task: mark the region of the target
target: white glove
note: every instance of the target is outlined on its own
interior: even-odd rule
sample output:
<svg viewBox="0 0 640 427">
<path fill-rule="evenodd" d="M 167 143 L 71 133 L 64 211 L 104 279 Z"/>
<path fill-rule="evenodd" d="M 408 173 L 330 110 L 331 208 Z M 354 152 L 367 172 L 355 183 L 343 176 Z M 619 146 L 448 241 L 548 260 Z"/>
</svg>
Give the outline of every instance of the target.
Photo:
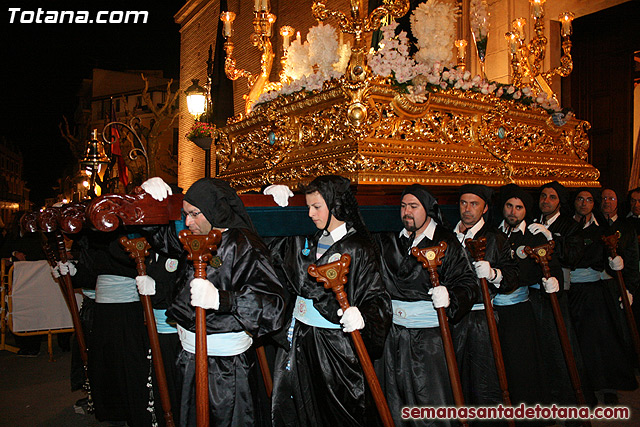
<svg viewBox="0 0 640 427">
<path fill-rule="evenodd" d="M 211 282 L 205 279 L 195 278 L 190 282 L 191 294 L 191 306 L 200 307 L 207 309 L 212 309 L 217 310 L 220 304 L 219 299 L 219 291 Z"/>
<path fill-rule="evenodd" d="M 76 274 L 77 270 L 75 266 L 72 262 L 66 261 L 68 262 L 63 263 L 60 261 L 58 261 L 57 266 L 59 271 L 61 275 L 68 275 L 73 276 Z"/>
<path fill-rule="evenodd" d="M 140 295 L 155 295 L 156 291 L 155 286 L 155 280 L 146 274 L 142 276 L 137 276 L 136 279 L 137 288 Z"/>
<path fill-rule="evenodd" d="M 539 233 L 542 233 L 546 238 L 549 241 L 553 240 L 553 238 L 552 234 L 544 225 L 537 223 L 532 223 L 527 227 L 530 232 L 535 235 Z"/>
<path fill-rule="evenodd" d="M 554 277 L 546 278 L 542 277 L 542 283 L 544 288 L 547 293 L 551 293 L 558 292 L 559 290 L 559 281 Z"/>
<path fill-rule="evenodd" d="M 491 266 L 489 262 L 484 260 L 482 261 L 474 261 L 473 264 L 478 278 L 483 278 L 488 279 L 493 276 L 493 274 Z"/>
<path fill-rule="evenodd" d="M 428 293 L 432 296 L 432 301 L 435 308 L 447 308 L 450 304 L 449 294 L 447 288 L 443 286 L 436 286 L 438 287 L 431 288 Z"/>
<path fill-rule="evenodd" d="M 609 257 L 608 259 L 610 268 L 615 271 L 619 271 L 623 269 L 624 267 L 624 262 L 620 255 L 618 255 L 614 258 Z"/>
<path fill-rule="evenodd" d="M 625 289 L 629 302 L 630 307 L 633 303 L 633 296 L 629 291 Z M 622 298 L 620 297 L 619 296 L 620 306 L 622 308 L 624 308 L 624 306 L 622 302 Z"/>
<path fill-rule="evenodd" d="M 58 279 L 60 277 L 60 273 L 58 265 L 57 264 L 54 266 L 50 266 L 51 271 L 52 275 L 55 279 Z"/>
<path fill-rule="evenodd" d="M 160 201 L 164 200 L 168 195 L 172 195 L 172 190 L 161 178 L 157 177 L 153 177 L 142 183 L 141 187 L 144 191 L 152 196 L 155 200 Z"/>
<path fill-rule="evenodd" d="M 338 310 L 337 314 L 341 317 L 340 322 L 343 326 L 343 331 L 348 333 L 357 330 L 363 329 L 365 325 L 364 320 L 358 308 L 354 306 L 350 306 L 344 313 L 342 309 Z"/>
<path fill-rule="evenodd" d="M 284 185 L 270 185 L 264 189 L 263 194 L 268 195 L 272 195 L 275 202 L 277 204 L 281 207 L 285 207 L 288 206 L 288 198 L 293 197 L 293 193 L 288 186 Z"/>
</svg>

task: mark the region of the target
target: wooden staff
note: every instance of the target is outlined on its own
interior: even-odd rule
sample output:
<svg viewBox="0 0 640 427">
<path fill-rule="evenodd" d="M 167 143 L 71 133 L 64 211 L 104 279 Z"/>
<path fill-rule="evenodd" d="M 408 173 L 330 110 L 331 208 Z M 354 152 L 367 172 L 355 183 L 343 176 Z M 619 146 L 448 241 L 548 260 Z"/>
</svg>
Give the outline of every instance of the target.
<svg viewBox="0 0 640 427">
<path fill-rule="evenodd" d="M 264 383 L 266 392 L 268 397 L 271 398 L 272 394 L 273 386 L 272 378 L 269 366 L 267 360 L 265 351 L 263 346 L 257 346 L 256 349 L 257 357 Z"/>
<path fill-rule="evenodd" d="M 464 400 L 460 377 L 452 339 L 447 316 L 444 307 L 440 307 L 436 309 L 440 328 L 449 376 L 455 403 L 457 407 L 464 407 Z M 439 278 L 437 268 L 442 262 L 447 246 L 447 242 L 440 242 L 438 246 L 423 248 L 413 247 L 411 251 L 412 255 L 429 271 L 433 289 L 440 286 Z M 466 420 L 461 419 L 460 422 L 462 426 L 468 426 Z"/>
<path fill-rule="evenodd" d="M 57 259 L 53 250 L 47 242 L 43 240 L 42 245 L 44 253 L 51 268 L 57 268 Z M 62 278 L 59 275 L 55 280 L 59 287 L 69 311 L 71 313 L 72 309 L 69 304 L 73 303 L 68 299 L 68 295 Z M 75 303 L 75 300 L 72 302 Z"/>
<path fill-rule="evenodd" d="M 324 283 L 325 289 L 332 289 L 341 308 L 344 314 L 350 306 L 344 287 L 347 282 L 347 276 L 351 259 L 350 255 L 346 254 L 342 254 L 340 260 L 320 266 L 312 264 L 308 267 L 308 273 L 320 283 Z M 350 333 L 353 342 L 364 373 L 375 402 L 382 421 L 385 427 L 393 427 L 394 423 L 386 400 L 383 393 L 370 358 L 359 330 L 356 330 Z"/>
<path fill-rule="evenodd" d="M 568 336 L 567 330 L 557 297 L 556 292 L 547 294 L 550 298 L 551 303 L 561 345 L 572 385 L 579 405 L 586 406 L 586 401 L 584 397 L 578 372 L 575 360 Z M 541 267 L 545 278 L 549 279 L 551 275 L 549 264 L 555 245 L 555 241 L 550 241 L 542 245 L 532 248 L 526 245 L 524 248 L 525 253 L 536 261 Z M 583 420 L 582 425 L 589 426 L 592 424 L 587 420 Z"/>
<path fill-rule="evenodd" d="M 498 332 L 497 325 L 495 319 L 493 307 L 487 281 L 485 278 L 480 278 L 481 288 L 489 332 L 493 351 L 494 359 L 498 376 L 500 387 L 502 391 L 503 401 L 506 406 L 512 406 L 509 393 L 505 367 Z M 469 239 L 465 240 L 466 247 L 475 261 L 480 261 L 484 260 L 487 240 L 486 237 L 481 237 L 475 240 Z M 511 418 L 509 425 L 514 427 L 515 421 Z"/>
<path fill-rule="evenodd" d="M 206 316 L 205 308 L 200 307 L 195 307 L 196 317 L 196 352 L 195 356 L 196 362 L 196 372 L 195 376 L 196 384 L 196 415 L 198 427 L 209 427 L 209 421 L 208 366 L 207 343 Z M 208 235 L 193 235 L 191 231 L 187 230 L 182 230 L 179 234 L 179 238 L 188 254 L 188 259 L 193 261 L 194 270 L 194 278 L 207 279 L 206 270 L 207 263 L 212 259 L 212 252 L 216 251 L 221 239 L 221 232 L 212 228 Z"/>
<path fill-rule="evenodd" d="M 167 427 L 174 427 L 175 425 L 172 414 L 167 382 L 154 314 L 152 306 L 150 295 L 140 295 L 140 297 L 143 307 L 152 356 L 153 365 L 157 380 L 159 389 L 161 402 Z M 149 255 L 150 246 L 144 237 L 129 240 L 125 235 L 119 239 L 119 242 L 132 259 L 136 260 L 136 266 L 138 275 L 142 276 L 146 275 L 145 257 Z"/>
<path fill-rule="evenodd" d="M 616 272 L 617 281 L 621 298 L 627 321 L 631 334 L 637 358 L 640 364 L 640 337 L 637 328 L 635 319 L 627 293 L 626 288 L 622 274 L 622 271 L 618 270 Z M 607 236 L 602 236 L 603 241 L 607 247 L 610 257 L 614 259 L 617 255 L 617 248 L 619 239 L 621 235 L 619 231 L 616 231 L 613 235 Z"/>
</svg>

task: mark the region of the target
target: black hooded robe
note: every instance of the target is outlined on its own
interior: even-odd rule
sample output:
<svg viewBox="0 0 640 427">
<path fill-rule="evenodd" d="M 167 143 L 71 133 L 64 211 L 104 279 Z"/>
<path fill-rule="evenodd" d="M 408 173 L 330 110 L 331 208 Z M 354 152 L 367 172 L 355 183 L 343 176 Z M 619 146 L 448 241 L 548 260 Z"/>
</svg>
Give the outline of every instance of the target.
<svg viewBox="0 0 640 427">
<path fill-rule="evenodd" d="M 372 426 L 380 424 L 379 416 L 350 336 L 341 329 L 331 329 L 310 326 L 296 319 L 290 345 L 286 342 L 283 349 L 278 350 L 274 373 L 273 408 L 273 426 Z M 309 237 L 297 236 L 273 241 L 272 252 L 286 287 L 293 295 L 313 300 L 313 305 L 326 320 L 339 324 L 337 312 L 340 307 L 332 290 L 326 289 L 306 272 L 311 263 L 321 265 L 328 263 L 330 258 L 336 254 L 348 254 L 352 257 L 345 289 L 350 305 L 359 308 L 366 325 L 360 332 L 372 360 L 380 355 L 391 320 L 390 300 L 384 288 L 375 258 L 375 253 L 368 240 L 351 228 L 346 235 L 330 247 L 319 259 L 315 259 L 318 240 L 322 232 Z"/>
</svg>

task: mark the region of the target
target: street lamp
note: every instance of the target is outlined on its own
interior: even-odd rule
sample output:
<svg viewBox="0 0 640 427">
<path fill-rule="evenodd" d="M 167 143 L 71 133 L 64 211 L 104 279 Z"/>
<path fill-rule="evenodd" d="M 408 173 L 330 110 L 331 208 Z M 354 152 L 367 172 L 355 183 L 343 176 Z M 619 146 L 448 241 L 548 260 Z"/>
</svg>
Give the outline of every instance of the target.
<svg viewBox="0 0 640 427">
<path fill-rule="evenodd" d="M 187 106 L 190 113 L 196 117 L 198 117 L 205 113 L 207 105 L 207 93 L 206 89 L 199 85 L 199 79 L 192 79 L 192 85 L 188 87 L 185 91 L 186 96 L 187 100 Z"/>
</svg>

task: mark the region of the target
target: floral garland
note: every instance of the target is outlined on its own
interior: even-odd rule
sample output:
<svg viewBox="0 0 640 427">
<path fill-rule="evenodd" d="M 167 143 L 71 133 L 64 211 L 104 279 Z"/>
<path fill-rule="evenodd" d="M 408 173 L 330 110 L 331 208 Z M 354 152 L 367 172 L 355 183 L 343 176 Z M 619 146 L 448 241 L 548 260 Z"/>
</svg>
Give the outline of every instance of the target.
<svg viewBox="0 0 640 427">
<path fill-rule="evenodd" d="M 454 64 L 453 48 L 455 37 L 455 18 L 453 5 L 444 3 L 437 0 L 429 0 L 418 5 L 411 15 L 411 29 L 412 33 L 416 38 L 419 49 L 414 58 L 419 62 L 431 66 L 437 62 L 449 66 Z"/>
</svg>

